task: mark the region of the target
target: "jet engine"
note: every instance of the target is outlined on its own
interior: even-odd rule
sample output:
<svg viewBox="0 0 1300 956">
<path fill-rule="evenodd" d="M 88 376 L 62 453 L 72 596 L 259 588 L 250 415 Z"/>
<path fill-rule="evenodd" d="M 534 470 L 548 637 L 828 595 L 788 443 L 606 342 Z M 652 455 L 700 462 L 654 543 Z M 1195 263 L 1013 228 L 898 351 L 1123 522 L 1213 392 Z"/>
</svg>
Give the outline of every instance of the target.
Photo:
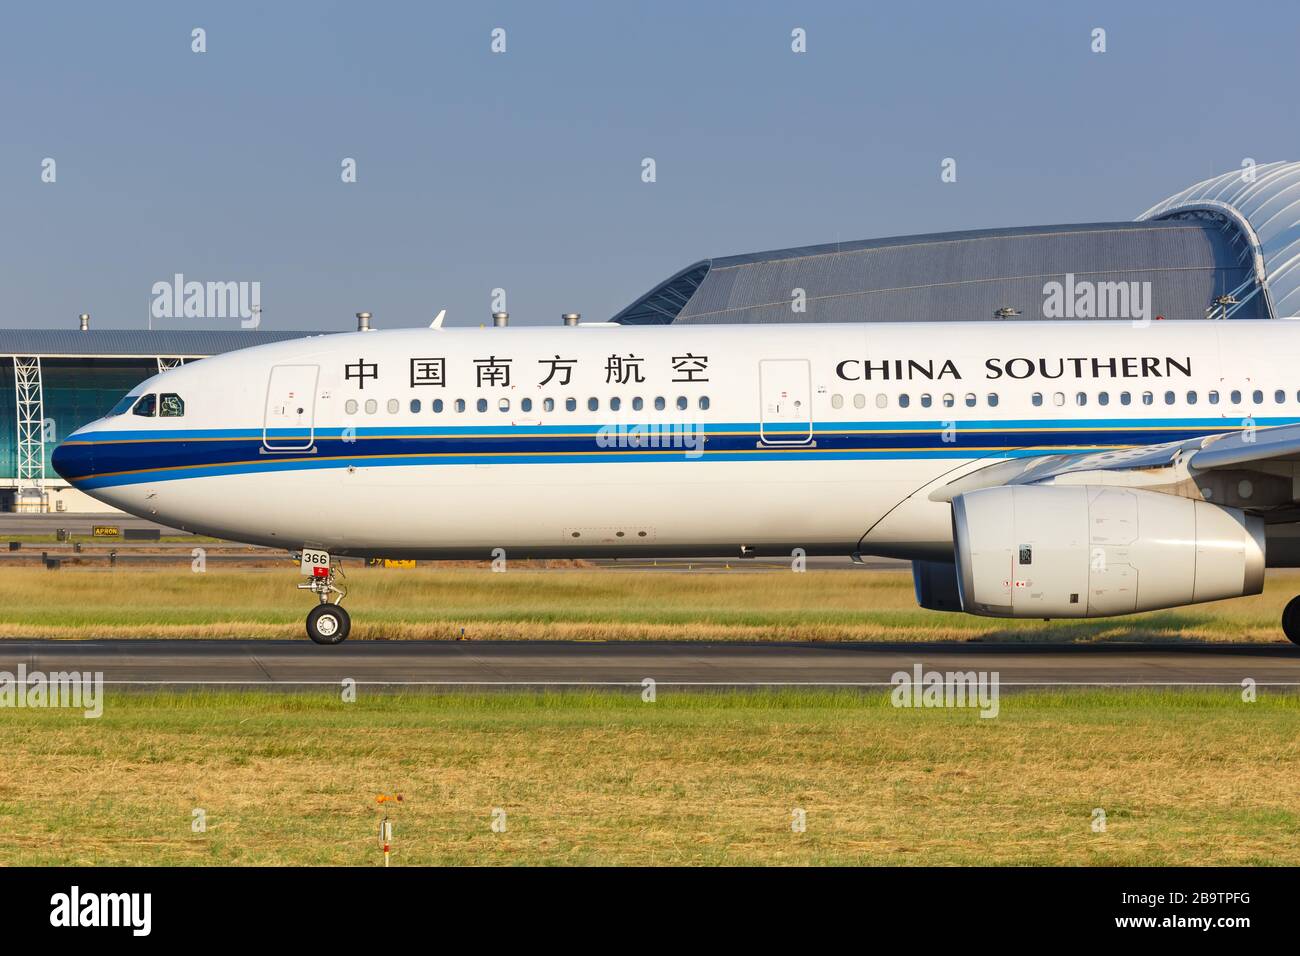
<svg viewBox="0 0 1300 956">
<path fill-rule="evenodd" d="M 1100 486 L 1011 485 L 972 491 L 953 498 L 955 570 L 962 610 L 978 615 L 1015 618 L 1100 617 L 1173 607 L 1261 593 L 1265 566 L 1264 521 L 1237 509 L 1145 490 Z"/>
</svg>

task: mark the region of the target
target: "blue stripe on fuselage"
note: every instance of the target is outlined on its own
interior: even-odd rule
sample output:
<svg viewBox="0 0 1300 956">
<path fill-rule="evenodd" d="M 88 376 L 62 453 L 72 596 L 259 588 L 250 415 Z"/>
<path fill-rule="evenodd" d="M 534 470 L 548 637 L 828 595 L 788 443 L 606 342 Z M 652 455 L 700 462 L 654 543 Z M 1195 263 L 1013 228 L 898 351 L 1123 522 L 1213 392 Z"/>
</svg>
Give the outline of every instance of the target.
<svg viewBox="0 0 1300 956">
<path fill-rule="evenodd" d="M 261 429 L 157 430 L 100 431 L 74 435 L 56 450 L 55 467 L 62 476 L 86 489 L 151 481 L 252 472 L 324 468 L 451 464 L 614 463 L 654 460 L 827 460 L 925 458 L 1018 457 L 1177 441 L 1233 429 L 1224 418 L 1131 420 L 1115 419 L 1059 421 L 1038 420 L 943 422 L 861 422 L 816 424 L 813 446 L 761 445 L 757 423 L 722 423 L 702 426 L 702 454 L 682 446 L 631 448 L 611 445 L 598 425 L 401 428 L 317 429 L 311 451 L 265 450 Z M 692 424 L 668 421 L 636 426 L 620 422 L 617 434 L 627 435 L 634 427 L 646 427 L 645 438 L 670 443 Z M 285 444 L 307 444 L 308 433 L 282 428 L 269 435 Z M 1290 418 L 1256 418 L 1258 427 L 1289 423 Z M 803 431 L 796 426 L 783 426 L 783 433 Z"/>
</svg>

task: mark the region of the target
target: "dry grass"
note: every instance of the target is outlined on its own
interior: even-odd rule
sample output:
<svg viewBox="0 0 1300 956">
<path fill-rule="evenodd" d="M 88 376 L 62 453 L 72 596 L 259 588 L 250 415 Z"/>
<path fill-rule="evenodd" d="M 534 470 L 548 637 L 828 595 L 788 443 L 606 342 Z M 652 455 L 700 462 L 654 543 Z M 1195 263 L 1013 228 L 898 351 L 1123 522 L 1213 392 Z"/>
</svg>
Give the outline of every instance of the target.
<svg viewBox="0 0 1300 956">
<path fill-rule="evenodd" d="M 971 711 L 895 710 L 879 695 L 808 693 L 664 695 L 649 705 L 633 694 L 372 697 L 351 705 L 315 695 L 113 695 L 98 722 L 64 711 L 0 711 L 0 864 L 378 864 L 376 794 L 401 792 L 405 801 L 395 809 L 395 864 L 740 864 L 1300 864 L 1300 700 L 1280 695 L 1244 705 L 1234 694 L 1214 692 L 1006 695 L 999 718 L 983 721 Z M 507 812 L 507 833 L 490 832 L 490 814 L 498 806 Z M 207 833 L 191 833 L 192 809 L 207 811 Z M 807 811 L 807 832 L 791 832 L 791 809 Z M 1106 810 L 1106 832 L 1092 832 L 1092 812 Z"/>
<path fill-rule="evenodd" d="M 1283 605 L 1300 590 L 1300 573 L 1271 572 L 1264 594 L 1255 597 L 1129 617 L 1076 622 L 1006 621 L 924 611 L 914 605 L 910 574 L 893 572 L 833 571 L 806 572 L 523 571 L 494 574 L 486 570 L 418 568 L 414 570 L 356 569 L 349 572 L 347 605 L 355 619 L 352 640 L 431 638 L 514 639 L 882 640 L 1085 641 L 1137 640 L 1283 641 L 1278 624 Z M 298 638 L 310 600 L 295 589 L 297 570 L 244 571 L 214 568 L 201 575 L 182 569 L 116 570 L 9 568 L 0 572 L 13 599 L 0 608 L 0 636 L 63 638 L 117 637 Z"/>
</svg>

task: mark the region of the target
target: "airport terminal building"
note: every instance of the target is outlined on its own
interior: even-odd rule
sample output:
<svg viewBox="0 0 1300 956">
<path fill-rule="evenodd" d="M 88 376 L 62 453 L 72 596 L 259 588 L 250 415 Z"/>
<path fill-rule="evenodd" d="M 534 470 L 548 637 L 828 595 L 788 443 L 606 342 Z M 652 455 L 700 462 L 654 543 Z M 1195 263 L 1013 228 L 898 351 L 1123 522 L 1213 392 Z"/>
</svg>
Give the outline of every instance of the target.
<svg viewBox="0 0 1300 956">
<path fill-rule="evenodd" d="M 1004 228 L 877 239 L 803 247 L 698 261 L 660 283 L 611 319 L 620 324 L 731 323 L 1088 319 L 1106 320 L 1277 319 L 1300 317 L 1300 163 L 1273 163 L 1233 171 L 1186 188 L 1145 211 L 1135 221 Z M 89 511 L 104 507 L 56 478 L 48 459 L 59 438 L 103 414 L 130 388 L 167 367 L 224 352 L 311 333 L 94 330 L 83 321 L 81 330 L 0 330 L 0 510 Z"/>
<path fill-rule="evenodd" d="M 1055 282 L 1068 289 L 1070 279 L 1137 287 L 1149 294 L 1150 319 L 1263 319 L 1300 316 L 1300 163 L 1276 163 L 1228 173 L 1195 185 L 1150 208 L 1135 221 L 1006 228 L 877 239 L 794 248 L 698 261 L 661 283 L 612 319 L 624 324 L 994 320 L 1061 318 L 1131 318 L 1135 316 L 1099 314 L 1109 303 L 1095 302 L 1089 314 L 1053 314 L 1044 287 Z"/>
<path fill-rule="evenodd" d="M 56 475 L 49 462 L 58 440 L 106 413 L 129 389 L 162 370 L 215 354 L 302 335 L 295 333 L 111 330 L 92 330 L 84 316 L 80 329 L 0 330 L 0 510 L 89 512 L 105 510 L 106 506 L 72 488 Z"/>
</svg>

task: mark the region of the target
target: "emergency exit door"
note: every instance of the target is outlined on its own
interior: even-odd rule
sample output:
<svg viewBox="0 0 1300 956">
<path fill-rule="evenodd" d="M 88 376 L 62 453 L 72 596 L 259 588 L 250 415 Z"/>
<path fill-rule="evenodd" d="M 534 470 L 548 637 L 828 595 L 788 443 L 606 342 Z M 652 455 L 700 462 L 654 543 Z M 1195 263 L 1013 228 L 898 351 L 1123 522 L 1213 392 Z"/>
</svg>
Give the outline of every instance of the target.
<svg viewBox="0 0 1300 956">
<path fill-rule="evenodd" d="M 314 441 L 314 408 L 319 367 L 315 365 L 280 365 L 272 368 L 268 385 L 265 409 L 263 443 L 265 449 L 273 451 L 302 451 L 312 448 Z"/>
<path fill-rule="evenodd" d="M 809 444 L 812 438 L 811 378 L 810 361 L 801 359 L 760 360 L 760 435 L 763 444 Z"/>
</svg>

